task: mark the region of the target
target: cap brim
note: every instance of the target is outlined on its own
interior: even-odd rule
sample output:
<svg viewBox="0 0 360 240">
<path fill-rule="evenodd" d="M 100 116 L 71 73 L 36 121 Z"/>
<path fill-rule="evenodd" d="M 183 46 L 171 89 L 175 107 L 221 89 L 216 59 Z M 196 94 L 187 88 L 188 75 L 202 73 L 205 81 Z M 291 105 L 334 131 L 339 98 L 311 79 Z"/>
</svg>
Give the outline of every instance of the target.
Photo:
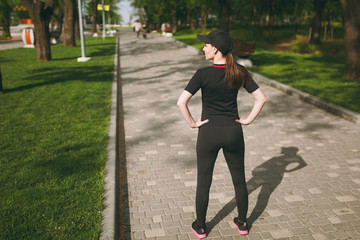
<svg viewBox="0 0 360 240">
<path fill-rule="evenodd" d="M 201 35 L 197 34 L 197 37 L 200 41 L 210 43 L 211 41 L 207 35 Z"/>
</svg>

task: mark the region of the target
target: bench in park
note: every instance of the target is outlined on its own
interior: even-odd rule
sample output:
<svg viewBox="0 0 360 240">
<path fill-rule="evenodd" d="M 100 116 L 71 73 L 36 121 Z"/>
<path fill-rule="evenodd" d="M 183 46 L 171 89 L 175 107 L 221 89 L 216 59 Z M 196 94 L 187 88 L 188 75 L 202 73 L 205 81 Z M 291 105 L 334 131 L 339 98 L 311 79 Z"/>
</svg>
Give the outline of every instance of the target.
<svg viewBox="0 0 360 240">
<path fill-rule="evenodd" d="M 165 30 L 163 31 L 168 33 L 169 31 L 169 33 L 173 31 L 173 28 L 170 27 L 165 25 Z"/>
<path fill-rule="evenodd" d="M 247 43 L 243 43 L 239 41 L 235 40 L 233 40 L 233 51 L 232 49 L 233 54 L 241 58 L 247 58 L 254 52 L 255 48 L 255 44 Z"/>
<path fill-rule="evenodd" d="M 50 34 L 50 40 L 51 44 L 56 44 L 60 42 L 60 37 L 62 32 L 58 30 L 59 31 L 51 31 Z"/>
</svg>

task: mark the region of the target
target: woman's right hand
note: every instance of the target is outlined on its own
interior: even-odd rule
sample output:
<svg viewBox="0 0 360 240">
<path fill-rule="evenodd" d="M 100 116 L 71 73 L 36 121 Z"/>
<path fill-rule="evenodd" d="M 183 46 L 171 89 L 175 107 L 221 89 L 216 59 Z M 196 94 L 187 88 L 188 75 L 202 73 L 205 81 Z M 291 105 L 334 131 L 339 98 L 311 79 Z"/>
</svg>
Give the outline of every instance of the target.
<svg viewBox="0 0 360 240">
<path fill-rule="evenodd" d="M 198 128 L 203 125 L 209 122 L 209 120 L 207 119 L 203 121 L 202 122 L 200 117 L 196 122 L 189 127 L 194 128 Z"/>
</svg>

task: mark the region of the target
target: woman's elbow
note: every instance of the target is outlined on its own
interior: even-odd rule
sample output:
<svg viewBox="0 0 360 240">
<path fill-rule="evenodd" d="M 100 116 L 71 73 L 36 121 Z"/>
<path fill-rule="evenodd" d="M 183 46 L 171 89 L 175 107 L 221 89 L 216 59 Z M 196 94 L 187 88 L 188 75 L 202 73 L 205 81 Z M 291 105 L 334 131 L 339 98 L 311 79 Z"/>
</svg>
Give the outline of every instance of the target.
<svg viewBox="0 0 360 240">
<path fill-rule="evenodd" d="M 265 96 L 263 95 L 261 96 L 260 96 L 256 98 L 256 102 L 262 105 L 264 105 L 265 104 L 267 100 Z"/>
<path fill-rule="evenodd" d="M 182 101 L 178 100 L 177 102 L 177 106 L 179 109 L 186 105 L 187 104 Z"/>
<path fill-rule="evenodd" d="M 267 101 L 266 97 L 264 96 L 263 95 L 262 102 L 264 105 Z"/>
<path fill-rule="evenodd" d="M 180 107 L 181 103 L 179 99 L 177 102 L 177 107 Z"/>
</svg>

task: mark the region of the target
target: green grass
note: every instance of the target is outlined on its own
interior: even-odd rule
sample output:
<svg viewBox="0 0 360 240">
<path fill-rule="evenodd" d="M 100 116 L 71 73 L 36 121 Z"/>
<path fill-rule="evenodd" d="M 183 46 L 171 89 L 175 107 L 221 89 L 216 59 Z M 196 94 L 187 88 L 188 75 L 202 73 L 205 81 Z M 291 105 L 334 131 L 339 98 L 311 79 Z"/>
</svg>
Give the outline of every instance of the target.
<svg viewBox="0 0 360 240">
<path fill-rule="evenodd" d="M 98 239 L 101 222 L 106 154 L 114 63 L 115 39 L 90 38 L 86 40 L 86 55 L 92 59 L 84 63 L 78 63 L 75 59 L 81 55 L 80 47 L 69 48 L 58 45 L 52 46 L 52 61 L 46 62 L 36 61 L 36 49 L 20 49 L 2 50 L 0 58 L 3 81 L 4 93 L 0 94 L 0 153 L 0 183 L 1 187 L 0 206 L 0 239 Z"/>
<path fill-rule="evenodd" d="M 250 69 L 253 71 L 290 86 L 329 102 L 339 105 L 356 112 L 360 112 L 360 82 L 346 79 L 343 77 L 344 69 L 344 58 L 335 56 L 302 55 L 290 53 L 275 52 L 273 51 L 258 49 L 256 54 L 252 57 L 253 63 L 257 66 Z"/>
<path fill-rule="evenodd" d="M 230 31 L 232 38 L 245 42 L 251 42 L 256 44 L 255 52 L 250 58 L 255 66 L 249 69 L 252 71 L 305 92 L 329 102 L 339 105 L 353 111 L 360 113 L 360 81 L 349 80 L 344 77 L 344 64 L 345 60 L 344 47 L 341 40 L 337 39 L 331 42 L 325 42 L 318 46 L 311 45 L 307 43 L 306 36 L 292 34 L 287 30 L 283 32 L 281 30 L 275 31 L 271 34 L 267 31 L 254 33 L 247 29 Z M 196 34 L 189 31 L 185 31 L 177 34 L 173 37 L 201 50 L 204 44 L 196 39 Z M 275 50 L 277 45 L 282 43 L 287 43 L 288 47 L 281 51 Z"/>
</svg>

